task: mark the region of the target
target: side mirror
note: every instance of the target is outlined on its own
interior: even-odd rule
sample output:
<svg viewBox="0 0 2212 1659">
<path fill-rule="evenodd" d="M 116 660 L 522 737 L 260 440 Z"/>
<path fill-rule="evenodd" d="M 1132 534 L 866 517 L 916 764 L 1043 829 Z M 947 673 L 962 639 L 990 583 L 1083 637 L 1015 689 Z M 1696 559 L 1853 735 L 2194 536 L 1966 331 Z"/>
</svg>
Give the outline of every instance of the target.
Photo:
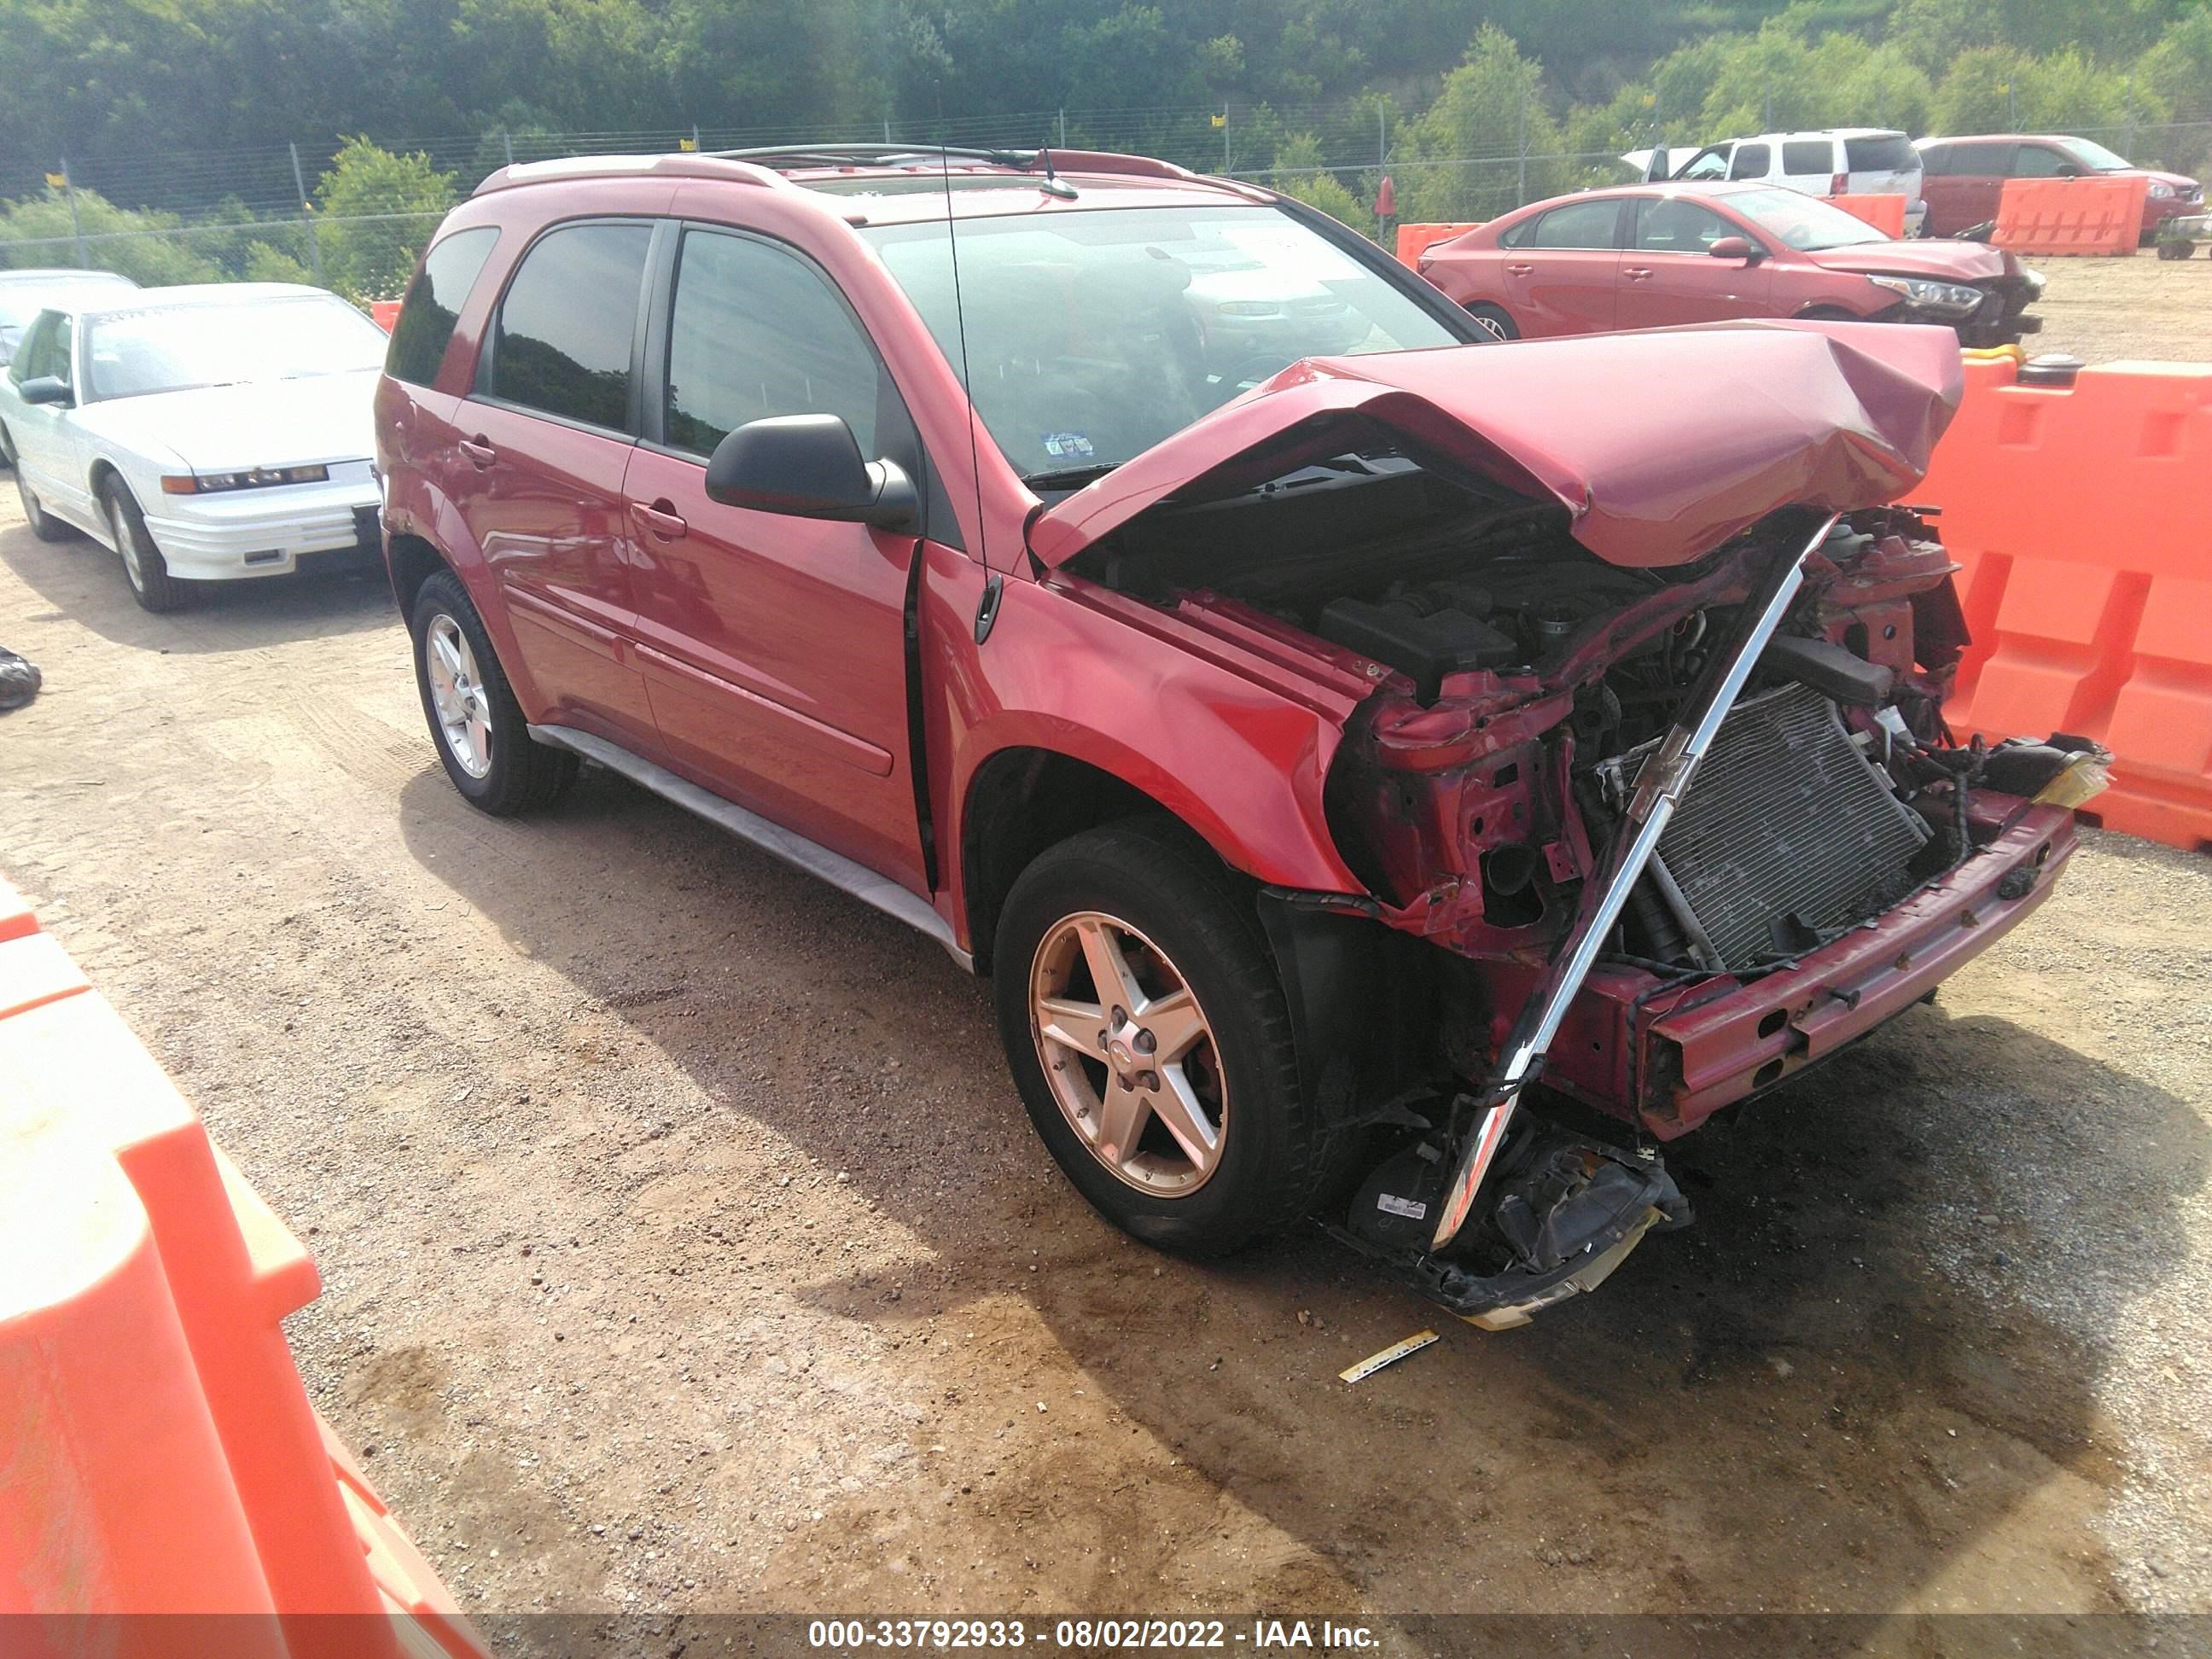
<svg viewBox="0 0 2212 1659">
<path fill-rule="evenodd" d="M 74 404 L 74 397 L 69 386 L 58 376 L 44 375 L 26 380 L 19 385 L 19 394 L 26 404 L 68 406 Z"/>
<path fill-rule="evenodd" d="M 705 489 L 709 498 L 722 504 L 798 517 L 861 523 L 890 531 L 918 529 L 918 501 L 913 483 L 897 465 L 887 459 L 865 464 L 852 431 L 842 417 L 827 413 L 763 418 L 730 431 L 719 443 L 706 468 Z"/>
<path fill-rule="evenodd" d="M 1736 258 L 1754 263 L 1763 256 L 1760 251 L 1747 238 L 1738 234 L 1718 238 L 1708 246 L 1709 256 L 1717 258 Z"/>
</svg>

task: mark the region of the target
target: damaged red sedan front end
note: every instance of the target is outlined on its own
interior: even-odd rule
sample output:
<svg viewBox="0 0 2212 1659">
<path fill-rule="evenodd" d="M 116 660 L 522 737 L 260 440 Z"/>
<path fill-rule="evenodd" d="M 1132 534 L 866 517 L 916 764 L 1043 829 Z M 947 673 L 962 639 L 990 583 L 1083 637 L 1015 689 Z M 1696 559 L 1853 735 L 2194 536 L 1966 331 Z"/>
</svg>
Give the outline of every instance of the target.
<svg viewBox="0 0 2212 1659">
<path fill-rule="evenodd" d="M 1322 790 L 1328 834 L 1364 892 L 1271 890 L 1262 905 L 1303 1035 L 1304 1069 L 1328 1109 L 1377 1131 L 1380 1157 L 1346 1218 L 1346 1237 L 1406 1266 L 1425 1289 L 1468 1316 L 1504 1324 L 1601 1279 L 1649 1226 L 1687 1217 L 1658 1159 L 1598 1145 L 1531 1118 L 1541 1082 L 1665 1141 L 1834 1051 L 1911 1004 L 2039 903 L 2074 846 L 2069 806 L 2035 798 L 2084 771 L 2077 745 L 1956 746 L 1940 712 L 1967 635 L 1929 513 L 1888 505 L 1916 484 L 1960 392 L 1956 349 L 1936 331 L 1741 326 L 1576 343 L 1305 362 L 1040 515 L 1029 545 L 1048 565 L 1165 608 L 1199 635 L 1368 690 L 1342 724 Z M 1671 402 L 1663 446 L 1637 387 L 1694 377 L 1699 399 Z"/>
</svg>

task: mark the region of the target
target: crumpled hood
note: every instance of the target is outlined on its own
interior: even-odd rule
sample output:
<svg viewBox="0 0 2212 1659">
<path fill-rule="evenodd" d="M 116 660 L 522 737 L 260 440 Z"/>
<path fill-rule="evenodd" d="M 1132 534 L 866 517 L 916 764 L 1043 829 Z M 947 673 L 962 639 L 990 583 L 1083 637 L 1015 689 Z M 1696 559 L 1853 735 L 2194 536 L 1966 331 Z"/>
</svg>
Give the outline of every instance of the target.
<svg viewBox="0 0 2212 1659">
<path fill-rule="evenodd" d="M 2017 264 L 2010 254 L 1984 244 L 1952 240 L 1878 241 L 1804 253 L 1798 256 L 1832 270 L 1865 274 L 1885 274 L 1979 285 L 2002 277 Z"/>
<path fill-rule="evenodd" d="M 1302 361 L 1035 517 L 1029 544 L 1040 561 L 1058 567 L 1159 502 L 1225 498 L 1298 467 L 1352 450 L 1394 447 L 1446 477 L 1455 471 L 1567 509 L 1574 538 L 1599 556 L 1625 567 L 1669 566 L 1694 559 L 1775 509 L 1795 503 L 1835 512 L 1893 501 L 1917 485 L 1962 392 L 1957 337 L 1948 329 L 1894 325 L 1742 321 L 1668 330 Z"/>
<path fill-rule="evenodd" d="M 198 473 L 254 467 L 299 465 L 369 459 L 374 453 L 373 400 L 379 372 L 372 369 L 283 380 L 234 385 L 99 401 L 85 406 L 86 422 L 131 450 L 149 455 L 169 450 Z"/>
</svg>

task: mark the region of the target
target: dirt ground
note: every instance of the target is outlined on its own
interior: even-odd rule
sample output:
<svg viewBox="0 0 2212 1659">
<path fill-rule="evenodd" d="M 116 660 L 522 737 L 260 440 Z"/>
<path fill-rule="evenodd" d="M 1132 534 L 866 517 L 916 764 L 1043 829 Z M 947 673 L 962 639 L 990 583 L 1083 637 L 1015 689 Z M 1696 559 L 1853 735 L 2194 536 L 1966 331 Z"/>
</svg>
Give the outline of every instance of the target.
<svg viewBox="0 0 2212 1659">
<path fill-rule="evenodd" d="M 142 614 L 104 550 L 33 540 L 7 491 L 0 513 L 0 639 L 43 665 L 44 696 L 0 721 L 0 865 L 204 1110 L 216 1135 L 318 1256 L 326 1288 L 289 1331 L 314 1397 L 466 1606 L 480 1610 L 1249 1613 L 2212 1611 L 2212 862 L 2094 833 L 2044 911 L 1921 1007 L 1779 1096 L 1670 1150 L 1699 1221 L 1646 1243 L 1606 1288 L 1501 1336 L 1460 1326 L 1316 1235 L 1208 1267 L 1158 1257 L 1109 1230 L 1074 1199 L 1027 1127 L 997 1052 L 984 989 L 920 937 L 602 773 L 544 820 L 495 823 L 466 808 L 434 764 L 381 578 L 360 574 L 238 586 L 168 619 Z M 1338 1370 L 1425 1326 L 1443 1340 L 1355 1387 Z M 2041 1648 L 2116 1644 L 2061 1621 Z"/>
<path fill-rule="evenodd" d="M 2126 258 L 2027 258 L 2026 262 L 2045 276 L 2049 286 L 2032 311 L 2044 319 L 2044 331 L 2026 342 L 2031 352 L 2065 351 L 2092 363 L 2131 359 L 2212 362 L 2212 252 L 2201 246 L 2189 261 L 2161 261 L 2148 249 Z"/>
</svg>

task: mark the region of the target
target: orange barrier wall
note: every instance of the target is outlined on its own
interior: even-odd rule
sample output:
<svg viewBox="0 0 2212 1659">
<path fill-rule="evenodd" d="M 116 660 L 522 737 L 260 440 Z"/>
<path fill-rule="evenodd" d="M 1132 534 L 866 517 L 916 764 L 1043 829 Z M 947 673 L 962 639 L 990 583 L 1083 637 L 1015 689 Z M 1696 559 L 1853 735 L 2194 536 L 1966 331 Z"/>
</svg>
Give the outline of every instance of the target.
<svg viewBox="0 0 2212 1659">
<path fill-rule="evenodd" d="M 1825 198 L 1832 204 L 1897 239 L 1904 238 L 1905 197 L 1896 194 L 1844 194 Z"/>
<path fill-rule="evenodd" d="M 1421 252 L 1436 243 L 1451 239 L 1478 227 L 1483 221 L 1450 223 L 1402 223 L 1396 229 L 1395 255 L 1401 262 L 1409 266 L 1415 266 Z"/>
<path fill-rule="evenodd" d="M 2140 243 L 2148 179 L 2142 174 L 2124 176 L 2008 179 L 2002 187 L 1992 243 L 2014 252 L 2043 255 L 2132 254 Z"/>
<path fill-rule="evenodd" d="M 2124 362 L 2082 369 L 2070 389 L 2016 385 L 2016 362 L 2002 356 L 1966 362 L 1966 398 L 1911 501 L 1941 506 L 1942 538 L 1963 568 L 1957 580 L 1973 638 L 1947 714 L 1955 729 L 1991 738 L 2065 732 L 2099 739 L 2115 752 L 2114 785 L 2087 811 L 2108 827 L 2185 848 L 2212 847 L 2212 520 L 2205 499 L 2212 471 L 2212 366 Z"/>
<path fill-rule="evenodd" d="M 467 1659 L 485 1650 L 432 1571 L 394 1525 L 313 1410 L 278 1322 L 319 1294 L 317 1270 L 303 1248 L 210 1143 L 196 1111 L 15 893 L 0 881 L 0 1614 L 262 1613 L 212 1629 L 119 1620 L 76 1646 L 107 1655 L 205 1650 L 277 1658 L 334 1651 L 374 1659 L 439 1651 Z M 362 1614 L 336 1622 L 300 1615 Z"/>
<path fill-rule="evenodd" d="M 369 309 L 373 320 L 387 333 L 391 332 L 395 325 L 400 312 L 402 302 L 398 301 L 378 301 L 371 302 Z"/>
</svg>

